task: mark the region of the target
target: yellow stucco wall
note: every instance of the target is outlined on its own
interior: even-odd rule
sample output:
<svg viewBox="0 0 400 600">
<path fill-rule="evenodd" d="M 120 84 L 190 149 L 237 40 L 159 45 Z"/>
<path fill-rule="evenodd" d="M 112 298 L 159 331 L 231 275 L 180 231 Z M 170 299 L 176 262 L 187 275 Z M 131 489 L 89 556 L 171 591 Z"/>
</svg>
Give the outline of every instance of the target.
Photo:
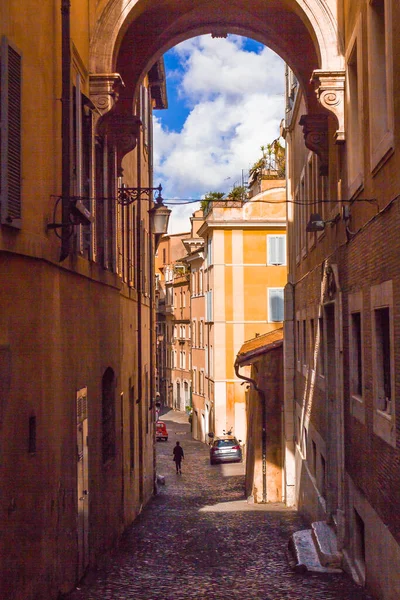
<svg viewBox="0 0 400 600">
<path fill-rule="evenodd" d="M 284 288 L 287 277 L 287 266 L 267 266 L 267 235 L 286 234 L 285 215 L 286 211 L 284 182 L 272 182 L 265 191 L 257 197 L 268 201 L 248 202 L 243 209 L 231 207 L 225 209 L 220 207 L 214 210 L 209 230 L 212 239 L 213 263 L 209 270 L 209 285 L 213 292 L 214 312 L 214 334 L 212 340 L 216 353 L 214 360 L 214 377 L 220 391 L 222 384 L 226 386 L 225 394 L 219 393 L 220 402 L 226 405 L 218 407 L 219 398 L 216 398 L 216 411 L 219 429 L 228 428 L 234 424 L 234 431 L 243 430 L 242 423 L 231 423 L 241 417 L 241 411 L 234 405 L 244 403 L 244 387 L 237 381 L 234 370 L 236 355 L 244 341 L 277 328 L 282 324 L 269 321 L 268 308 L 268 288 Z M 223 226 L 216 227 L 214 223 L 223 221 Z M 223 433 L 217 429 L 216 434 Z M 240 220 L 240 226 L 236 223 Z"/>
</svg>

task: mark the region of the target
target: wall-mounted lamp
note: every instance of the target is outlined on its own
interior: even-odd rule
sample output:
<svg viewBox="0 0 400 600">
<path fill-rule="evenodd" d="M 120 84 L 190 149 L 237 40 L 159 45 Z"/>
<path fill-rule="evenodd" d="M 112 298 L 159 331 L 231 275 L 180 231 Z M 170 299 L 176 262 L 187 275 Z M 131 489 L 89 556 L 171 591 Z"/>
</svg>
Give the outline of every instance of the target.
<svg viewBox="0 0 400 600">
<path fill-rule="evenodd" d="M 48 223 L 47 226 L 47 230 L 55 230 L 56 234 L 60 237 L 56 230 L 59 229 L 69 229 L 68 236 L 71 236 L 76 225 L 90 226 L 94 220 L 94 218 L 90 212 L 85 206 L 81 198 L 77 197 L 71 197 L 66 204 L 69 216 L 69 221 L 65 223 L 56 222 Z M 58 203 L 63 199 L 58 196 L 54 211 L 55 214 Z"/>
<path fill-rule="evenodd" d="M 306 231 L 309 232 L 315 232 L 322 231 L 324 230 L 327 223 L 331 223 L 336 221 L 336 219 L 324 220 L 322 218 L 319 214 L 320 213 L 312 213 L 306 227 Z"/>
<path fill-rule="evenodd" d="M 151 230 L 155 235 L 162 235 L 167 233 L 169 217 L 172 209 L 167 208 L 163 203 L 163 199 L 161 195 L 162 188 L 161 184 L 157 187 L 141 187 L 133 188 L 127 187 L 123 184 L 118 189 L 118 195 L 117 200 L 119 204 L 126 206 L 131 204 L 139 199 L 143 195 L 147 195 L 150 199 L 150 195 L 157 190 L 158 194 L 156 197 L 154 205 L 149 210 Z"/>
</svg>

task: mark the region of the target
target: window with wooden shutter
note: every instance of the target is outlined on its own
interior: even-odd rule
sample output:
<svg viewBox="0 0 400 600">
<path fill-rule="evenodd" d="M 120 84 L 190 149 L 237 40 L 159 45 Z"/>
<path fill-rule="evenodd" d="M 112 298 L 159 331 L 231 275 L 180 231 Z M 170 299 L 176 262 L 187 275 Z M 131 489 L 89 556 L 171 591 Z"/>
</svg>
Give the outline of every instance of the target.
<svg viewBox="0 0 400 600">
<path fill-rule="evenodd" d="M 1 43 L 0 68 L 0 132 L 1 136 L 0 157 L 0 187 L 1 223 L 16 228 L 21 228 L 21 85 L 22 63 L 21 53 L 9 42 L 7 38 L 3 37 Z"/>
<path fill-rule="evenodd" d="M 267 265 L 273 266 L 277 266 L 286 265 L 286 235 L 281 234 L 279 235 L 267 235 Z"/>
</svg>

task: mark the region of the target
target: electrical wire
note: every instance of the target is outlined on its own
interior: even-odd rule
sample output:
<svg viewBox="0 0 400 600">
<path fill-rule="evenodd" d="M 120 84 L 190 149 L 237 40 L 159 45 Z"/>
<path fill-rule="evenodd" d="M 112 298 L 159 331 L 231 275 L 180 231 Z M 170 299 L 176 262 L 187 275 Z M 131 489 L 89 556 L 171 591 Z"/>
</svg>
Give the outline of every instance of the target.
<svg viewBox="0 0 400 600">
<path fill-rule="evenodd" d="M 378 203 L 377 199 L 373 198 L 369 199 L 363 198 L 359 198 L 351 200 L 340 200 L 318 199 L 311 202 L 286 199 L 282 200 L 247 199 L 243 201 L 246 204 L 254 203 L 279 204 L 291 204 L 303 206 L 309 206 L 321 204 L 333 204 L 339 202 L 348 202 L 351 204 L 358 202 Z M 174 206 L 194 204 L 196 203 L 203 202 L 206 198 L 176 199 L 177 198 L 169 199 L 163 198 L 163 203 L 166 205 Z M 118 201 L 117 197 L 106 197 L 100 196 L 96 197 L 82 196 L 75 196 L 70 198 L 89 201 Z M 238 202 L 241 200 L 233 200 L 229 198 L 223 198 L 218 200 L 210 200 L 210 202 Z M 51 197 L 61 198 L 59 196 L 51 195 Z"/>
</svg>

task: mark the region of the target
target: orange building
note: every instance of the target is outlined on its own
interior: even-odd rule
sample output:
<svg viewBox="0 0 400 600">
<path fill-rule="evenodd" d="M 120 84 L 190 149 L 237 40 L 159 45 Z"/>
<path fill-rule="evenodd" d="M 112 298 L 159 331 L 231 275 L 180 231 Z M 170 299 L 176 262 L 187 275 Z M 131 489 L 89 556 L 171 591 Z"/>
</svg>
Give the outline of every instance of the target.
<svg viewBox="0 0 400 600">
<path fill-rule="evenodd" d="M 153 107 L 166 107 L 163 60 L 153 61 L 140 81 L 139 93 L 124 116 L 117 109 L 119 94 L 125 83 L 116 69 L 94 73 L 90 64 L 92 28 L 95 24 L 95 1 L 27 3 L 23 6 L 11 0 L 5 0 L 0 7 L 1 129 L 0 194 L 0 493 L 2 500 L 2 532 L 0 538 L 0 593 L 2 600 L 52 599 L 72 589 L 90 566 L 100 561 L 154 493 L 154 446 L 153 423 L 154 375 L 153 236 L 148 212 L 153 203 L 146 194 L 127 205 L 127 188 L 152 187 L 152 157 L 151 117 Z"/>
<path fill-rule="evenodd" d="M 246 417 L 244 389 L 234 370 L 236 355 L 245 340 L 281 327 L 284 316 L 283 305 L 283 291 L 287 280 L 286 269 L 286 202 L 285 181 L 276 179 L 263 180 L 263 191 L 244 202 L 211 202 L 204 216 L 204 222 L 198 232 L 205 240 L 205 250 L 204 287 L 206 304 L 205 325 L 206 379 L 211 407 L 213 432 L 217 435 L 230 430 L 245 443 L 246 439 Z"/>
</svg>

